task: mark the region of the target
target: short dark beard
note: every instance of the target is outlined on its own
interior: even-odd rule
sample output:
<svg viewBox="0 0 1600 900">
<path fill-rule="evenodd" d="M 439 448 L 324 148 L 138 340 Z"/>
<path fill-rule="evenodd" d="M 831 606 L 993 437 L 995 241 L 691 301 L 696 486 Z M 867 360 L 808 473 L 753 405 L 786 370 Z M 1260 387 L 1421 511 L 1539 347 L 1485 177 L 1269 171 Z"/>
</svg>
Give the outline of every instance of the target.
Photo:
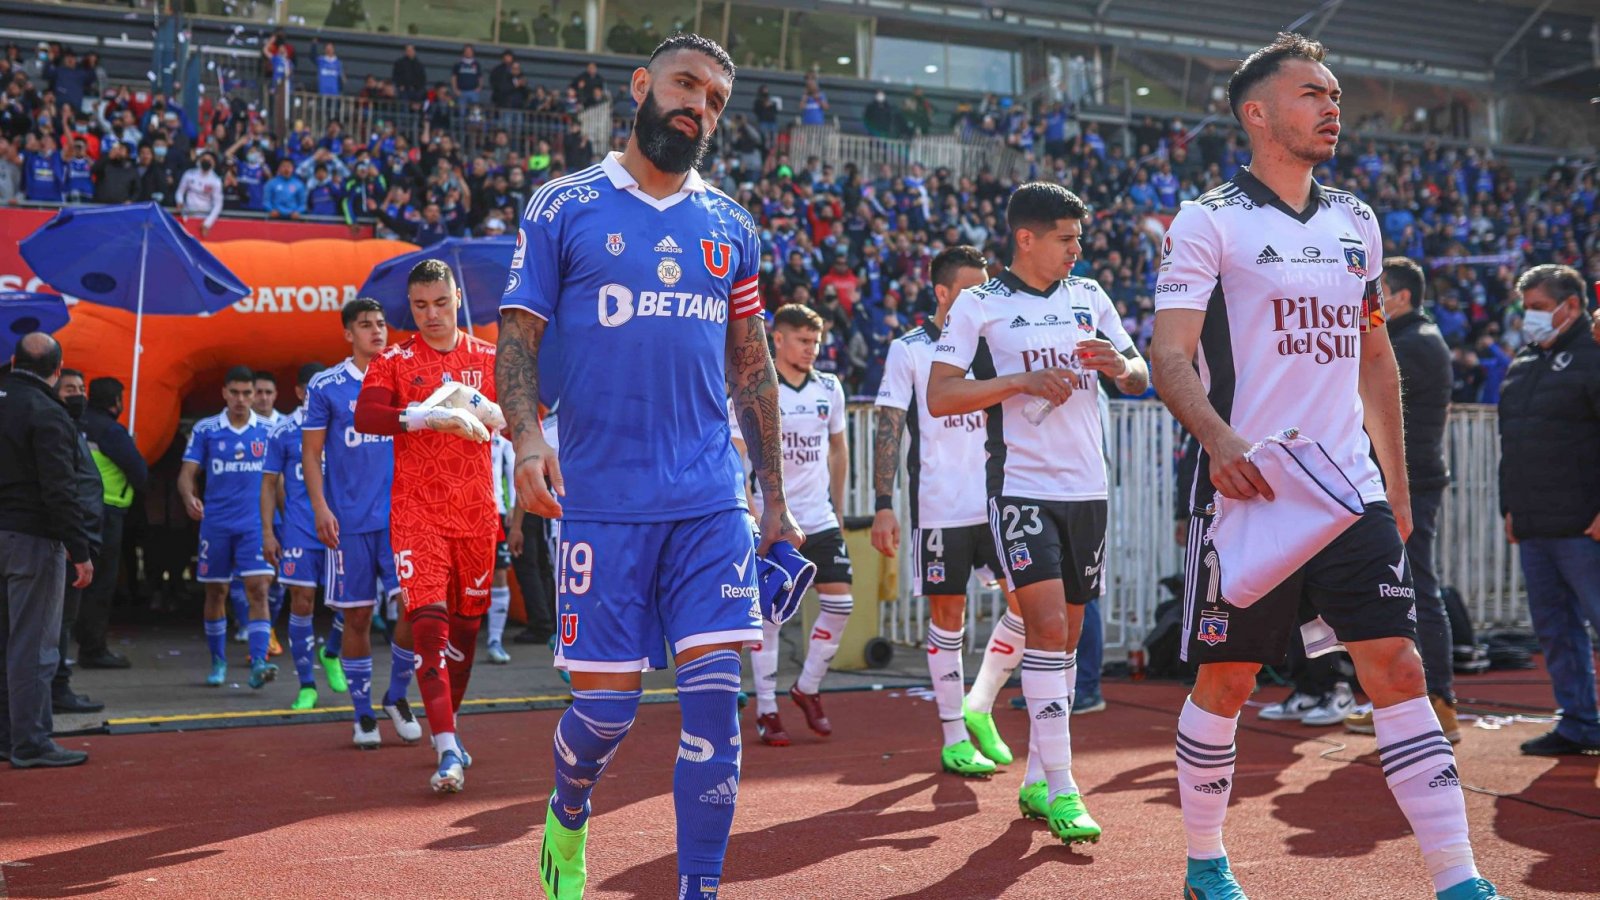
<svg viewBox="0 0 1600 900">
<path fill-rule="evenodd" d="M 648 92 L 636 115 L 634 129 L 640 150 L 651 163 L 664 172 L 681 174 L 698 167 L 710 147 L 710 137 L 700 116 L 686 108 L 663 113 L 652 92 Z M 689 137 L 670 123 L 672 118 L 682 115 L 695 122 L 701 130 L 697 137 Z"/>
</svg>

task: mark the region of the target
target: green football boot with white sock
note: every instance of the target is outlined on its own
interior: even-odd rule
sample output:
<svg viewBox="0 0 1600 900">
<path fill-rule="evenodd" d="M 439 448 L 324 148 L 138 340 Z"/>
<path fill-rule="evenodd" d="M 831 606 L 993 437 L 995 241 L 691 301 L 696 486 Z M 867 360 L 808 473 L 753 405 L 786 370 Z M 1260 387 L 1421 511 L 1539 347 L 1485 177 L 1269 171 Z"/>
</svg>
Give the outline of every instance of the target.
<svg viewBox="0 0 1600 900">
<path fill-rule="evenodd" d="M 998 765 L 1010 765 L 1015 758 L 1006 743 L 1000 738 L 991 713 L 979 712 L 967 709 L 963 703 L 963 716 L 965 725 L 973 743 L 984 756 Z"/>
<path fill-rule="evenodd" d="M 1097 843 L 1103 830 L 1089 814 L 1079 793 L 1062 794 L 1051 802 L 1046 820 L 1051 833 L 1067 844 L 1086 843 Z"/>
<path fill-rule="evenodd" d="M 996 764 L 976 748 L 970 740 L 965 740 L 943 748 L 941 754 L 942 767 L 944 771 L 966 777 L 987 777 L 995 773 L 997 769 Z"/>
<path fill-rule="evenodd" d="M 1020 788 L 1018 798 L 1019 810 L 1024 817 L 1031 819 L 1045 819 L 1049 816 L 1048 783 L 1042 779 L 1034 782 L 1025 784 Z"/>
</svg>

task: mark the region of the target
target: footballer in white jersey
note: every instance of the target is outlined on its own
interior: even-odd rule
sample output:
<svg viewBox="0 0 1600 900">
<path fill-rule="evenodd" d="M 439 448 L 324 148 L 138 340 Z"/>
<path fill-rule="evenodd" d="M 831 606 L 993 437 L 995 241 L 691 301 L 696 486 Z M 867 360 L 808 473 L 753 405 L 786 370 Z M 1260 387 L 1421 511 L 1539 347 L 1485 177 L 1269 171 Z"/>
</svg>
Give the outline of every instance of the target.
<svg viewBox="0 0 1600 900">
<path fill-rule="evenodd" d="M 1030 182 L 1015 190 L 1005 212 L 1015 251 L 1011 266 L 993 280 L 958 295 L 934 352 L 927 390 L 929 412 L 937 417 L 986 410 L 990 527 L 1007 583 L 1015 590 L 1028 638 L 1020 669 L 1032 730 L 1028 767 L 1018 799 L 1024 815 L 1045 819 L 1053 835 L 1067 843 L 1098 841 L 1102 830 L 1087 811 L 1071 770 L 1069 714 L 1085 604 L 1098 595 L 1106 527 L 1105 475 L 1097 394 L 1099 377 L 1110 376 L 1124 393 L 1139 394 L 1148 386 L 1148 373 L 1103 291 L 1091 281 L 1068 277 L 1082 250 L 1081 239 L 1088 210 L 1078 197 L 1054 182 Z"/>
<path fill-rule="evenodd" d="M 1381 235 L 1372 209 L 1354 196 L 1318 185 L 1313 169 L 1335 156 L 1343 91 L 1326 64 L 1324 46 L 1301 35 L 1286 33 L 1242 62 L 1227 85 L 1231 109 L 1250 139 L 1252 163 L 1227 183 L 1182 206 L 1167 234 L 1157 289 L 1153 354 L 1162 400 L 1202 446 L 1191 497 L 1183 645 L 1188 661 L 1199 663 L 1195 684 L 1177 722 L 1177 776 L 1188 849 L 1184 896 L 1243 897 L 1223 848 L 1223 825 L 1235 771 L 1237 721 L 1262 665 L 1281 662 L 1297 629 L 1309 648 L 1331 634 L 1349 650 L 1360 684 L 1374 705 L 1368 725 L 1376 735 L 1382 775 L 1416 836 L 1437 897 L 1447 900 L 1492 900 L 1502 897 L 1475 867 L 1454 755 L 1429 696 L 1415 642 L 1415 597 L 1403 545 L 1411 527 L 1397 361 L 1384 324 Z M 1291 427 L 1317 444 L 1360 495 L 1364 511 L 1283 581 L 1255 602 L 1237 606 L 1219 594 L 1220 573 L 1262 565 L 1249 547 L 1221 556 L 1207 536 L 1215 513 L 1265 503 L 1279 516 L 1296 516 L 1284 473 L 1275 489 L 1251 459 L 1253 445 Z"/>
<path fill-rule="evenodd" d="M 906 458 L 913 594 L 928 597 L 930 617 L 927 640 L 929 674 L 943 734 L 941 769 L 965 777 L 982 777 L 1013 761 L 1012 753 L 999 735 L 991 716 L 995 695 L 1021 660 L 1024 632 L 1014 594 L 1007 592 L 1008 612 L 997 619 L 972 690 L 963 697 L 966 590 L 972 573 L 993 581 L 1002 570 L 987 522 L 987 495 L 978 473 L 985 467 L 986 413 L 979 411 L 939 418 L 927 410 L 927 386 L 935 351 L 956 295 L 985 281 L 987 262 L 977 247 L 959 246 L 944 250 L 933 259 L 930 272 L 938 305 L 932 320 L 891 343 L 877 402 L 874 454 L 875 513 L 872 536 L 875 548 L 891 559 L 899 553 L 900 531 L 892 500 L 895 475 L 901 461 L 901 432 L 910 434 Z"/>
<path fill-rule="evenodd" d="M 790 303 L 774 313 L 773 342 L 783 443 L 784 488 L 789 509 L 807 538 L 799 551 L 817 565 L 815 584 L 819 600 L 819 615 L 811 631 L 803 669 L 789 693 L 814 733 L 831 735 L 831 724 L 822 708 L 819 686 L 838 648 L 853 605 L 851 590 L 853 573 L 840 522 L 849 459 L 846 438 L 846 397 L 837 376 L 814 370 L 823 324 L 819 315 L 808 307 Z M 752 648 L 752 669 L 756 690 L 757 732 L 765 744 L 783 747 L 791 742 L 779 716 L 776 701 L 776 681 L 779 628 L 767 623 L 761 644 Z M 753 498 L 758 507 L 764 501 L 758 491 Z"/>
</svg>

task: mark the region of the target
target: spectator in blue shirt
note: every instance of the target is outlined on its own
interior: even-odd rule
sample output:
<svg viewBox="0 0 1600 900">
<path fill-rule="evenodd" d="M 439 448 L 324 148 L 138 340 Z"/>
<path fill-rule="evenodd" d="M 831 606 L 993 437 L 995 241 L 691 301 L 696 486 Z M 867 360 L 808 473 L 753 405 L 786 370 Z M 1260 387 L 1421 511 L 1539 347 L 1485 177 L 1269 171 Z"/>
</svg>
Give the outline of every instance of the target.
<svg viewBox="0 0 1600 900">
<path fill-rule="evenodd" d="M 1154 186 L 1151 184 L 1148 172 L 1141 168 L 1135 176 L 1134 183 L 1128 188 L 1127 196 L 1140 212 L 1148 212 L 1156 206 L 1157 196 Z"/>
<path fill-rule="evenodd" d="M 294 166 L 288 159 L 280 162 L 277 176 L 268 181 L 265 190 L 266 207 L 271 218 L 284 218 L 299 219 L 306 210 L 306 185 L 294 175 Z"/>
<path fill-rule="evenodd" d="M 325 96 L 343 94 L 345 76 L 342 63 L 336 54 L 335 47 L 331 41 L 325 44 L 323 55 L 318 58 L 318 93 Z"/>
<path fill-rule="evenodd" d="M 1465 341 L 1469 330 L 1469 321 L 1467 315 L 1460 308 L 1459 294 L 1452 290 L 1444 293 L 1433 310 L 1434 319 L 1442 335 L 1450 346 L 1455 347 L 1462 345 Z"/>
<path fill-rule="evenodd" d="M 826 119 L 829 108 L 829 104 L 826 96 L 820 89 L 814 74 L 807 74 L 805 81 L 804 92 L 801 103 L 801 124 L 808 125 L 821 125 L 826 124 Z"/>
<path fill-rule="evenodd" d="M 93 161 L 88 156 L 86 140 L 80 136 L 74 138 L 71 144 L 63 148 L 62 161 L 65 183 L 65 200 L 73 203 L 90 202 L 94 195 L 94 182 L 92 174 Z"/>
<path fill-rule="evenodd" d="M 1176 209 L 1178 205 L 1178 196 L 1179 180 L 1172 172 L 1170 163 L 1163 161 L 1160 165 L 1159 171 L 1151 177 L 1151 183 L 1156 192 L 1159 205 L 1164 209 Z"/>
<path fill-rule="evenodd" d="M 340 215 L 340 204 L 342 193 L 339 183 L 332 178 L 327 165 L 319 163 L 314 167 L 312 180 L 306 185 L 306 208 L 309 215 L 330 217 Z"/>
<path fill-rule="evenodd" d="M 451 86 L 463 107 L 481 103 L 481 68 L 475 57 L 474 47 L 469 44 L 463 47 L 462 56 L 452 69 Z"/>
<path fill-rule="evenodd" d="M 70 108 L 75 112 L 81 112 L 85 95 L 90 84 L 94 78 L 94 73 L 80 66 L 75 53 L 69 49 L 64 52 L 61 63 L 51 71 L 51 85 L 61 106 Z"/>
<path fill-rule="evenodd" d="M 243 191 L 245 210 L 265 211 L 265 187 L 270 177 L 263 152 L 258 146 L 251 146 L 247 152 L 244 160 L 236 164 L 236 178 Z"/>
<path fill-rule="evenodd" d="M 38 202 L 59 203 L 64 199 L 65 169 L 54 140 L 51 136 L 45 135 L 39 138 L 35 148 L 25 153 L 23 163 L 24 191 L 25 199 Z"/>
<path fill-rule="evenodd" d="M 1483 373 L 1483 380 L 1480 401 L 1487 404 L 1498 404 L 1500 399 L 1500 390 L 1512 360 L 1510 354 L 1497 342 L 1495 334 L 1487 332 L 1478 338 L 1476 354 Z"/>
</svg>

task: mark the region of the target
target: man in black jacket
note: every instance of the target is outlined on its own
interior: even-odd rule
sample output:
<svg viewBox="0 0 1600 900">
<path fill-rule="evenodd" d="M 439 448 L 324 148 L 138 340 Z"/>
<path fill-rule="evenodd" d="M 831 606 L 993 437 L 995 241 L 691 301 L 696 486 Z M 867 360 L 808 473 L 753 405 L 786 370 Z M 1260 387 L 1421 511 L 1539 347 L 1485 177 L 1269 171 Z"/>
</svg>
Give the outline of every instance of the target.
<svg viewBox="0 0 1600 900">
<path fill-rule="evenodd" d="M 123 543 L 124 522 L 136 492 L 145 489 L 149 469 L 127 430 L 117 421 L 123 409 L 124 385 L 114 377 L 98 377 L 88 384 L 87 408 L 80 423 L 103 483 L 102 510 L 99 527 L 103 549 L 94 555 L 95 573 L 91 585 L 84 593 L 75 628 L 79 665 L 85 668 L 121 669 L 130 667 L 129 659 L 109 648 L 107 637 L 110 610 L 117 586 Z"/>
<path fill-rule="evenodd" d="M 88 754 L 63 748 L 51 740 L 50 684 L 59 660 L 58 641 L 69 560 L 73 569 L 72 586 L 79 588 L 89 585 L 93 572 L 83 513 L 75 487 L 78 444 L 76 426 L 48 383 L 61 369 L 61 346 L 47 334 L 33 333 L 22 337 L 13 356 L 13 370 L 0 383 L 0 683 L 0 750 L 15 768 L 70 766 L 84 763 Z"/>
<path fill-rule="evenodd" d="M 404 48 L 403 55 L 394 62 L 392 69 L 392 79 L 398 99 L 409 103 L 414 109 L 419 108 L 426 95 L 427 78 L 423 63 L 417 58 L 415 45 L 407 44 Z"/>
<path fill-rule="evenodd" d="M 78 451 L 75 485 L 84 515 L 84 528 L 90 544 L 91 562 L 101 556 L 100 525 L 102 516 L 104 487 L 82 427 L 83 418 L 87 408 L 87 390 L 83 373 L 74 369 L 62 368 L 53 387 L 78 427 Z M 71 670 L 69 659 L 71 636 L 86 589 L 67 585 L 64 596 L 58 648 L 60 656 L 52 682 L 52 708 L 54 713 L 91 713 L 103 710 L 105 706 L 75 692 L 70 684 Z"/>
<path fill-rule="evenodd" d="M 1453 376 L 1451 351 L 1437 326 L 1423 313 L 1426 281 L 1422 267 L 1406 257 L 1392 257 L 1384 260 L 1383 282 L 1388 331 L 1401 375 L 1405 457 L 1411 491 L 1413 530 L 1404 547 L 1415 587 L 1419 650 L 1423 658 L 1427 690 L 1445 736 L 1453 743 L 1459 742 L 1461 734 L 1455 710 L 1451 632 L 1448 615 L 1442 599 L 1435 561 L 1438 515 L 1444 491 L 1450 480 L 1444 453 L 1444 434 L 1451 399 Z M 1352 732 L 1374 734 L 1371 712 L 1349 716 L 1345 724 Z"/>
<path fill-rule="evenodd" d="M 1523 330 L 1529 344 L 1514 359 L 1503 385 L 1499 409 L 1501 443 L 1500 500 L 1508 540 L 1519 544 L 1531 618 L 1562 715 L 1553 731 L 1521 744 L 1522 753 L 1533 755 L 1600 754 L 1600 710 L 1597 705 L 1593 650 L 1585 620 L 1600 624 L 1600 468 L 1594 464 L 1600 457 L 1600 350 L 1591 333 L 1591 319 L 1583 304 L 1585 284 L 1579 272 L 1568 266 L 1540 265 L 1529 270 L 1517 281 L 1525 309 Z"/>
<path fill-rule="evenodd" d="M 128 145 L 117 141 L 91 170 L 95 186 L 94 199 L 95 203 L 112 204 L 130 203 L 138 198 L 140 189 L 140 174 L 129 154 Z"/>
</svg>

